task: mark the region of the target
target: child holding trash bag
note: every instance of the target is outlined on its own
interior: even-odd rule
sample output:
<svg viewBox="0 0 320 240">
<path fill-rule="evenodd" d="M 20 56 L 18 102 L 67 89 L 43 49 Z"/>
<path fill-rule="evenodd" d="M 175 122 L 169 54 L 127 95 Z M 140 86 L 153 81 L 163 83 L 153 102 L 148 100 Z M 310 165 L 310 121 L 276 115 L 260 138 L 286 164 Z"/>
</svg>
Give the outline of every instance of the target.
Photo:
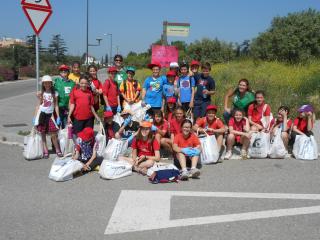
<svg viewBox="0 0 320 240">
<path fill-rule="evenodd" d="M 229 133 L 227 137 L 227 150 L 226 154 L 224 158 L 225 159 L 227 160 L 231 158 L 232 154 L 232 149 L 235 144 L 237 145 L 241 145 L 241 155 L 242 159 L 247 159 L 247 152 L 249 147 L 251 135 L 250 131 L 250 127 L 248 118 L 246 118 L 243 111 L 236 108 L 233 112 L 233 117 L 230 118 L 228 126 L 229 128 Z"/>
<path fill-rule="evenodd" d="M 84 128 L 89 127 L 93 128 L 94 124 L 94 118 L 96 118 L 99 122 L 100 120 L 94 109 L 94 98 L 92 92 L 89 90 L 88 85 L 89 79 L 88 81 L 88 76 L 84 75 L 80 75 L 79 86 L 76 86 L 72 91 L 70 95 L 70 109 L 68 117 L 68 124 L 73 124 L 73 134 L 77 134 L 83 130 Z"/>
<path fill-rule="evenodd" d="M 200 142 L 198 138 L 192 131 L 192 122 L 188 119 L 182 120 L 181 127 L 182 131 L 176 135 L 175 134 L 173 145 L 173 150 L 176 154 L 175 153 L 175 157 L 179 162 L 182 171 L 181 176 L 181 180 L 188 180 L 189 177 L 194 178 L 198 178 L 200 174 L 200 170 L 196 168 L 198 163 L 201 151 L 201 147 Z M 187 169 L 187 161 L 191 161 L 191 168 L 189 172 Z"/>
<path fill-rule="evenodd" d="M 48 148 L 46 138 L 46 134 L 51 134 L 52 142 L 55 148 L 58 157 L 62 157 L 63 155 L 61 152 L 60 147 L 58 143 L 57 134 L 59 127 L 58 127 L 61 123 L 59 115 L 58 99 L 57 98 L 59 93 L 55 91 L 52 82 L 53 84 L 52 78 L 48 75 L 42 76 L 42 86 L 41 93 L 39 97 L 40 101 L 36 108 L 35 116 L 33 119 L 33 124 L 41 134 L 43 145 L 43 158 L 49 158 Z M 55 111 L 57 118 L 55 121 L 53 113 Z"/>
<path fill-rule="evenodd" d="M 313 108 L 310 104 L 306 104 L 308 105 L 302 105 L 298 110 L 299 113 L 298 117 L 294 119 L 292 133 L 291 132 L 291 137 L 292 145 L 295 141 L 296 135 L 305 135 L 309 137 L 309 136 L 313 135 L 313 134 L 312 130 L 315 122 L 315 116 Z"/>
<path fill-rule="evenodd" d="M 123 116 L 124 121 L 121 126 L 119 130 L 115 135 L 115 137 L 119 139 L 124 138 L 128 140 L 128 142 L 129 146 L 130 146 L 135 135 L 139 128 L 139 123 L 135 121 L 132 120 L 132 115 L 133 115 L 131 111 L 127 109 L 124 109 L 121 113 L 122 118 Z"/>
<path fill-rule="evenodd" d="M 136 71 L 135 67 L 129 66 L 128 66 L 126 70 L 127 75 L 127 79 L 124 79 L 121 84 L 119 90 L 120 88 L 120 92 L 124 100 L 123 104 L 123 108 L 125 108 L 127 104 L 128 105 L 130 106 L 131 105 L 138 102 L 141 90 L 141 86 L 138 80 L 134 79 L 135 71 Z"/>
<path fill-rule="evenodd" d="M 217 142 L 219 151 L 220 151 L 223 143 L 223 137 L 226 130 L 224 125 L 222 121 L 217 117 L 216 116 L 217 110 L 217 106 L 215 105 L 208 105 L 206 109 L 206 116 L 197 120 L 195 125 L 194 125 L 193 129 L 199 133 L 206 133 L 209 135 L 215 135 Z"/>
<path fill-rule="evenodd" d="M 288 150 L 288 146 L 290 135 L 290 134 L 292 127 L 292 120 L 288 118 L 289 112 L 289 108 L 286 106 L 280 106 L 278 110 L 277 118 L 272 120 L 271 123 L 271 128 L 270 133 L 271 131 L 271 136 L 274 136 L 276 132 L 276 130 L 280 128 L 281 130 L 281 138 L 283 142 L 286 149 L 287 150 Z"/>
<path fill-rule="evenodd" d="M 103 85 L 103 97 L 106 105 L 105 106 L 105 111 L 111 111 L 114 113 L 112 114 L 120 113 L 121 111 L 119 92 L 117 83 L 115 80 L 115 76 L 117 73 L 117 68 L 112 66 L 108 68 L 108 73 L 109 79 L 105 80 L 105 82 Z"/>
<path fill-rule="evenodd" d="M 271 117 L 271 109 L 269 105 L 265 103 L 265 99 L 264 97 L 265 95 L 263 91 L 260 90 L 255 92 L 255 102 L 249 105 L 248 110 L 248 116 L 250 127 L 252 131 L 260 131 L 269 132 Z"/>
<path fill-rule="evenodd" d="M 139 129 L 135 137 L 132 142 L 132 158 L 121 157 L 121 159 L 128 161 L 129 163 L 133 165 L 133 170 L 144 175 L 146 175 L 148 168 L 153 167 L 154 163 L 160 160 L 160 147 L 159 143 L 155 138 L 153 132 L 151 131 L 152 123 L 149 121 L 141 121 Z"/>
<path fill-rule="evenodd" d="M 81 169 L 84 171 L 90 171 L 92 170 L 99 165 L 101 165 L 103 159 L 97 157 L 97 145 L 94 138 L 94 132 L 92 128 L 91 127 L 87 127 L 77 134 L 75 153 L 73 156 L 73 160 L 78 160 L 84 164 L 83 168 Z"/>
</svg>

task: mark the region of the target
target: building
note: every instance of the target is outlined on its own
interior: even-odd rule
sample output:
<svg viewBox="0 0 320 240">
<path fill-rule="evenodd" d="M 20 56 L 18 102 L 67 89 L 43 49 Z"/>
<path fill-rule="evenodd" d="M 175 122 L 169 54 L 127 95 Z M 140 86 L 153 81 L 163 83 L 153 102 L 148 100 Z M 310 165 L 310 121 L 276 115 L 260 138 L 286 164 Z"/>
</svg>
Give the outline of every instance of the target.
<svg viewBox="0 0 320 240">
<path fill-rule="evenodd" d="M 21 45 L 26 46 L 26 41 L 21 39 L 9 38 L 4 37 L 0 39 L 0 48 L 11 47 L 9 46 L 16 45 Z"/>
</svg>

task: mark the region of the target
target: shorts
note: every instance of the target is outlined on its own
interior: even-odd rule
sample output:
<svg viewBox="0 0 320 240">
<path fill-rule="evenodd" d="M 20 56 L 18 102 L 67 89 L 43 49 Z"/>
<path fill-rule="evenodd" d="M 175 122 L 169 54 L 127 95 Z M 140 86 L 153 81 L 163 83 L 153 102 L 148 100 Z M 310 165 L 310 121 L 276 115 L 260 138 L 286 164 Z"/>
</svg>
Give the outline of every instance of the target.
<svg viewBox="0 0 320 240">
<path fill-rule="evenodd" d="M 81 132 L 84 128 L 89 127 L 93 128 L 94 126 L 94 117 L 93 117 L 91 118 L 90 118 L 86 120 L 80 120 L 74 119 L 73 122 L 73 133 L 77 135 L 80 131 Z"/>
<path fill-rule="evenodd" d="M 60 129 L 56 126 L 51 117 L 52 117 L 52 114 L 46 114 L 42 112 L 41 111 L 39 118 L 39 125 L 36 127 L 38 132 L 43 133 L 50 133 L 48 134 L 57 133 L 59 130 Z"/>
</svg>

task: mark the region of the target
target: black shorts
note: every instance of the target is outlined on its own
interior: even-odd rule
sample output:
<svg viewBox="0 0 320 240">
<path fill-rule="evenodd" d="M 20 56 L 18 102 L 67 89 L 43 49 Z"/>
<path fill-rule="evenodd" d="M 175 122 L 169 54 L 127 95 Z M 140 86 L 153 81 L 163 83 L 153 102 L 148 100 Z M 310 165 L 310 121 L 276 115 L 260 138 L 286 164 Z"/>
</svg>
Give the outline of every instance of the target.
<svg viewBox="0 0 320 240">
<path fill-rule="evenodd" d="M 182 103 L 182 107 L 185 112 L 187 112 L 188 111 L 190 107 L 189 108 L 190 102 L 184 102 L 186 103 Z"/>
<path fill-rule="evenodd" d="M 74 119 L 73 122 L 73 133 L 77 135 L 80 131 L 81 132 L 84 128 L 89 127 L 93 128 L 94 126 L 94 117 L 91 118 L 86 120 L 80 120 Z"/>
</svg>

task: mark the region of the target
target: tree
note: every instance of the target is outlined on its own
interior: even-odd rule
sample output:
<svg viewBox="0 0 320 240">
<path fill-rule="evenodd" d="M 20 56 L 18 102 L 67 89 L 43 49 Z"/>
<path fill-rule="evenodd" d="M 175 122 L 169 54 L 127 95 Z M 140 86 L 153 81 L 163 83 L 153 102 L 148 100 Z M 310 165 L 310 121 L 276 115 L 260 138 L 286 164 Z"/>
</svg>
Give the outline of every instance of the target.
<svg viewBox="0 0 320 240">
<path fill-rule="evenodd" d="M 48 52 L 55 56 L 55 59 L 57 63 L 59 63 L 65 60 L 65 55 L 67 51 L 66 43 L 65 42 L 61 36 L 60 34 L 56 34 L 58 35 L 53 35 L 53 37 L 48 47 Z"/>
<path fill-rule="evenodd" d="M 276 17 L 272 20 L 271 27 L 266 31 L 262 33 L 255 39 L 253 41 L 250 48 L 253 56 L 265 60 L 273 60 L 286 61 L 292 63 L 303 62 L 311 58 L 320 57 L 320 12 L 309 8 L 308 10 L 290 14 L 284 17 Z"/>
</svg>

